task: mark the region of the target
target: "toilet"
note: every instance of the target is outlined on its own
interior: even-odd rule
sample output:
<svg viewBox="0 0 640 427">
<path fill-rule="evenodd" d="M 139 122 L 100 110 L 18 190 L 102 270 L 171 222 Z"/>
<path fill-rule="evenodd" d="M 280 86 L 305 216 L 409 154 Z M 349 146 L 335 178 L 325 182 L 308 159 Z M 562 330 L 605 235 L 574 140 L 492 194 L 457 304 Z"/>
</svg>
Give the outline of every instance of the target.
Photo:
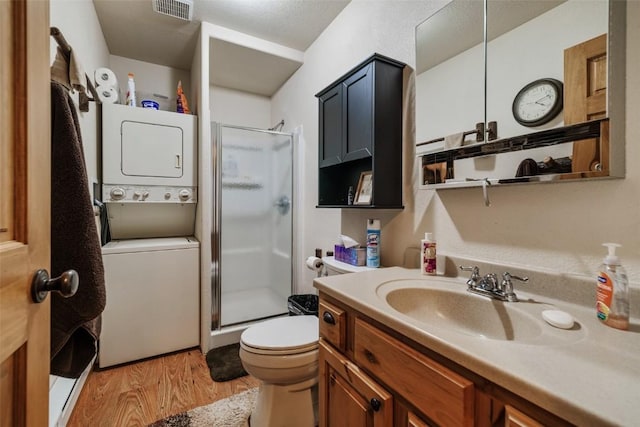
<svg viewBox="0 0 640 427">
<path fill-rule="evenodd" d="M 239 355 L 245 370 L 260 381 L 258 396 L 250 418 L 250 427 L 312 427 L 317 425 L 317 402 L 319 325 L 317 316 L 307 315 L 275 318 L 258 323 L 246 329 L 241 335 Z M 367 270 L 370 268 L 353 266 L 337 261 L 332 257 L 324 257 L 323 262 L 328 275 L 341 274 Z"/>
<path fill-rule="evenodd" d="M 312 427 L 316 425 L 314 411 L 317 400 L 318 366 L 318 346 L 319 332 L 318 319 L 315 315 L 282 317 L 268 320 L 250 327 L 242 333 L 240 344 L 240 358 L 246 371 L 261 382 L 256 403 L 249 422 L 252 427 L 273 426 L 283 427 L 287 426 Z"/>
</svg>

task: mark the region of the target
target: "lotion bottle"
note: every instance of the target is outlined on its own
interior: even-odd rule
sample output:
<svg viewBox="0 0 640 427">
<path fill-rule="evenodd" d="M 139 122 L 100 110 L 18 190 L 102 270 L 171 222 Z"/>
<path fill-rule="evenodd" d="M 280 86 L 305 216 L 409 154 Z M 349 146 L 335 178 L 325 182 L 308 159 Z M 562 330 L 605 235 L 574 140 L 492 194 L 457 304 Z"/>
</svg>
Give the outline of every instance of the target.
<svg viewBox="0 0 640 427">
<path fill-rule="evenodd" d="M 436 260 L 436 243 L 433 237 L 433 233 L 425 233 L 425 238 L 421 242 L 421 270 L 423 275 L 437 275 Z"/>
<path fill-rule="evenodd" d="M 615 255 L 616 248 L 622 246 L 614 243 L 605 243 L 602 245 L 608 247 L 608 255 L 603 259 L 603 263 L 600 267 L 597 280 L 597 302 L 596 306 L 598 319 L 608 326 L 623 330 L 627 330 L 629 326 L 629 308 L 628 281 L 626 272 L 621 263 L 619 257 Z"/>
</svg>

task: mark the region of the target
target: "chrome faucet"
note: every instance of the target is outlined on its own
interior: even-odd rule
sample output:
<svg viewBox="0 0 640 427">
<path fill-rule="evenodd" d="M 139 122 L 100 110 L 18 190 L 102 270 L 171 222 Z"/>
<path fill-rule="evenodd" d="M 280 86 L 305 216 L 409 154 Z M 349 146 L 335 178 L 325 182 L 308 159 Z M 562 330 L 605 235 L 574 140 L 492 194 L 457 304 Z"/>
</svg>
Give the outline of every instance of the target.
<svg viewBox="0 0 640 427">
<path fill-rule="evenodd" d="M 471 277 L 466 282 L 468 291 L 474 293 L 503 301 L 514 302 L 519 301 L 515 293 L 513 287 L 512 279 L 519 280 L 523 282 L 528 282 L 528 277 L 521 277 L 513 275 L 508 272 L 503 273 L 502 277 L 502 281 L 499 282 L 496 274 L 492 273 L 481 276 L 477 266 L 470 267 L 460 266 L 460 271 L 472 271 Z"/>
</svg>

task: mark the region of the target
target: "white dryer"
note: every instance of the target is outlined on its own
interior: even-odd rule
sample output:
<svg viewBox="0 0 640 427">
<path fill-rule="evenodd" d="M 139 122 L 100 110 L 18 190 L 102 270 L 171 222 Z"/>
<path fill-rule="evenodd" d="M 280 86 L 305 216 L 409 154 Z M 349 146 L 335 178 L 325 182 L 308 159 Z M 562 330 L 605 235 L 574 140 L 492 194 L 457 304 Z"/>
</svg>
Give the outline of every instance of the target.
<svg viewBox="0 0 640 427">
<path fill-rule="evenodd" d="M 104 104 L 102 118 L 102 154 L 103 200 L 107 207 L 112 238 L 122 239 L 194 235 L 197 197 L 196 136 L 196 116 L 113 104 Z"/>
</svg>

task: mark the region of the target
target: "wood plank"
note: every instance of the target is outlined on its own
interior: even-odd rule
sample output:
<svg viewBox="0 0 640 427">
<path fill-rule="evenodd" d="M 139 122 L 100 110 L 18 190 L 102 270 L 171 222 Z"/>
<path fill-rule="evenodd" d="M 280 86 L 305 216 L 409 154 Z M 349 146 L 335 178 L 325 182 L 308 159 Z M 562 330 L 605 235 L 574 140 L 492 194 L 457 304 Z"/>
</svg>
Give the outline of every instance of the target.
<svg viewBox="0 0 640 427">
<path fill-rule="evenodd" d="M 95 370 L 90 373 L 69 420 L 68 427 L 83 426 L 147 425 L 162 418 L 205 405 L 258 386 L 260 382 L 249 375 L 231 381 L 219 383 L 211 379 L 205 357 L 197 348 L 188 350 L 102 370 Z"/>
</svg>

